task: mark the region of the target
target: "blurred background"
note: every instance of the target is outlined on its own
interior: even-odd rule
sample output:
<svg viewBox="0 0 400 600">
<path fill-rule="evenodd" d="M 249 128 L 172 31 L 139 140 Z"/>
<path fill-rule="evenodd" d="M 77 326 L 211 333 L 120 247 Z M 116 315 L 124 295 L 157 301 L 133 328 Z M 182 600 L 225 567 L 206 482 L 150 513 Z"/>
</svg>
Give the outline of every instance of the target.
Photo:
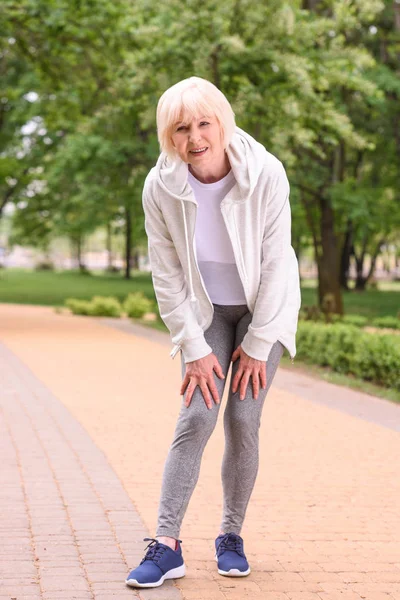
<svg viewBox="0 0 400 600">
<path fill-rule="evenodd" d="M 158 314 L 149 268 L 141 196 L 144 178 L 159 156 L 155 117 L 157 101 L 163 91 L 181 79 L 194 75 L 209 79 L 223 91 L 233 106 L 238 125 L 255 137 L 284 163 L 291 184 L 292 240 L 300 265 L 303 303 L 299 328 L 297 364 L 316 369 L 316 373 L 400 402 L 400 0 L 228 0 L 218 1 L 88 0 L 3 0 L 1 5 L 0 78 L 0 302 L 66 306 L 75 313 L 131 318 L 165 330 Z"/>
</svg>

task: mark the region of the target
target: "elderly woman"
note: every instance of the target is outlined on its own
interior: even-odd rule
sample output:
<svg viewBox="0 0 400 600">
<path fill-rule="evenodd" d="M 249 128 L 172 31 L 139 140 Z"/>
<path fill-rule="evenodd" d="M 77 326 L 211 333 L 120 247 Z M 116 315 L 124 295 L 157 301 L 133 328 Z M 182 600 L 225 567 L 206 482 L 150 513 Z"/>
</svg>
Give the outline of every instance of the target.
<svg viewBox="0 0 400 600">
<path fill-rule="evenodd" d="M 300 298 L 298 264 L 291 242 L 291 218 L 288 180 L 282 163 L 251 136 L 236 126 L 233 111 L 226 97 L 209 81 L 192 76 L 169 88 L 160 98 L 157 110 L 158 137 L 162 151 L 156 165 L 147 176 L 142 194 L 153 282 L 161 317 L 169 329 L 174 346 L 171 357 L 180 351 L 183 381 L 180 391 L 183 399 L 174 437 L 165 465 L 155 538 L 145 538 L 149 543 L 144 559 L 128 576 L 126 584 L 136 587 L 157 587 L 167 579 L 185 576 L 185 569 L 179 536 L 183 518 L 198 479 L 203 451 L 215 427 L 229 367 L 232 361 L 232 381 L 224 414 L 225 449 L 222 461 L 223 507 L 221 530 L 215 541 L 215 554 L 219 574 L 227 576 L 245 576 L 251 573 L 240 534 L 258 470 L 259 427 L 264 402 L 285 347 L 293 360 Z"/>
</svg>

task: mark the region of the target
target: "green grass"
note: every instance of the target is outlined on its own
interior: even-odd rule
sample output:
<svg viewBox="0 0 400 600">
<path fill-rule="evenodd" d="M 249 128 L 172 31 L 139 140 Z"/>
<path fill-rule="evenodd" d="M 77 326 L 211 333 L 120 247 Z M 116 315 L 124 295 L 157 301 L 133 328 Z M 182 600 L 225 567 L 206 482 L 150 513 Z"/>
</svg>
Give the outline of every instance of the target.
<svg viewBox="0 0 400 600">
<path fill-rule="evenodd" d="M 115 296 L 122 302 L 130 292 L 142 291 L 151 299 L 155 299 L 150 273 L 133 272 L 131 281 L 126 280 L 119 274 L 101 274 L 85 275 L 75 271 L 66 271 L 54 272 L 17 269 L 2 269 L 0 273 L 0 302 L 9 303 L 43 305 L 62 306 L 67 298 L 71 297 L 90 300 L 94 295 L 109 296 Z"/>
<path fill-rule="evenodd" d="M 132 278 L 129 282 L 119 274 L 94 273 L 90 275 L 83 275 L 75 271 L 62 271 L 58 272 L 36 271 L 21 269 L 0 269 L 0 302 L 11 303 L 61 306 L 68 297 L 90 300 L 94 295 L 115 296 L 121 301 L 131 292 L 142 290 L 150 299 L 155 299 L 150 273 L 136 271 L 132 273 Z M 396 316 L 400 308 L 400 282 L 392 282 L 381 286 L 388 288 L 377 291 L 369 290 L 363 293 L 349 292 L 344 293 L 344 301 L 346 314 L 357 314 L 365 316 L 370 319 L 387 315 Z M 302 305 L 317 304 L 316 284 L 315 280 L 304 281 L 302 289 Z"/>
<path fill-rule="evenodd" d="M 364 292 L 355 292 L 353 291 L 343 292 L 343 298 L 345 314 L 355 314 L 364 316 L 371 320 L 377 317 L 388 316 L 397 316 L 400 310 L 400 282 L 391 282 L 388 286 L 382 284 L 382 289 L 376 290 L 368 290 Z M 317 295 L 316 282 L 312 282 L 306 281 L 302 287 L 302 305 L 314 305 L 318 304 Z M 314 284 L 312 288 L 310 284 Z"/>
</svg>

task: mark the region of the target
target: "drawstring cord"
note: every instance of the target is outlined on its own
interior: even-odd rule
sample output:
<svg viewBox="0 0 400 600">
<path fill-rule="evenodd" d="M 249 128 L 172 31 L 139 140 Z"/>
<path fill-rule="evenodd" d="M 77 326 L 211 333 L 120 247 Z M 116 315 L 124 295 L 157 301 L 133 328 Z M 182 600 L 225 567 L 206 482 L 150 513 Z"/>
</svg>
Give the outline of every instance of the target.
<svg viewBox="0 0 400 600">
<path fill-rule="evenodd" d="M 184 202 L 182 199 L 180 200 L 183 214 L 185 234 L 186 244 L 187 257 L 189 273 L 190 296 L 190 301 L 192 302 L 196 302 L 196 297 L 194 293 L 192 277 L 192 273 L 190 261 L 189 245 L 189 241 L 187 227 L 186 215 L 184 206 Z"/>
<path fill-rule="evenodd" d="M 190 299 L 190 302 L 196 303 L 197 299 L 195 295 L 193 285 L 191 265 L 190 260 L 189 241 L 186 216 L 184 204 L 184 200 L 180 199 L 183 215 L 186 246 L 187 258 L 189 274 Z M 181 344 L 176 344 L 170 353 L 171 358 L 174 358 L 177 353 L 181 348 Z"/>
</svg>

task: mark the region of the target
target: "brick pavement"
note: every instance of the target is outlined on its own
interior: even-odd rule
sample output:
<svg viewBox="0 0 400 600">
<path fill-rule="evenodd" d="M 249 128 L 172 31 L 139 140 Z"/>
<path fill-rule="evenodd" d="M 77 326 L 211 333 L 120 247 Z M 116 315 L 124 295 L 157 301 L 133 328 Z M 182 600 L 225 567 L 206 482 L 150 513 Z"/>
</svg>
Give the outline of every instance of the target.
<svg viewBox="0 0 400 600">
<path fill-rule="evenodd" d="M 138 593 L 125 587 L 122 583 L 128 571 L 142 558 L 145 544 L 140 542 L 148 533 L 132 501 L 105 457 L 83 428 L 60 402 L 4 345 L 0 343 L 0 454 L 2 461 L 0 499 L 1 529 L 0 565 L 0 599 L 19 600 L 107 600 L 111 599 L 154 598 L 147 592 Z M 182 597 L 169 581 L 157 599 L 175 600 Z"/>
<path fill-rule="evenodd" d="M 139 542 L 148 533 L 154 534 L 162 469 L 179 409 L 180 364 L 169 359 L 167 348 L 156 339 L 155 331 L 148 339 L 107 327 L 90 319 L 55 314 L 51 309 L 1 305 L 0 336 L 7 348 L 2 348 L 2 377 L 8 376 L 2 399 L 10 433 L 1 436 L 1 455 L 6 452 L 9 459 L 2 477 L 1 508 L 7 508 L 7 543 L 5 572 L 12 576 L 15 559 L 22 567 L 15 578 L 9 578 L 13 592 L 21 600 L 29 588 L 29 599 L 135 597 L 135 592 L 120 585 L 128 564 L 133 564 L 146 544 Z M 397 506 L 400 490 L 399 432 L 334 408 L 334 402 L 321 406 L 288 389 L 273 386 L 264 410 L 261 428 L 260 469 L 243 532 L 252 574 L 241 581 L 217 576 L 212 545 L 218 530 L 221 511 L 220 464 L 223 450 L 222 409 L 217 427 L 205 451 L 199 481 L 185 518 L 181 534 L 188 575 L 168 588 L 144 592 L 143 597 L 170 600 L 179 596 L 188 600 L 227 600 L 251 598 L 266 600 L 382 600 L 400 600 L 400 512 Z M 76 592 L 63 573 L 71 563 Z M 51 575 L 44 543 L 52 549 L 50 564 L 58 575 Z M 332 387 L 325 383 L 320 389 L 332 397 Z M 369 396 L 363 398 L 366 411 Z M 341 401 L 348 396 L 342 389 Z"/>
</svg>

